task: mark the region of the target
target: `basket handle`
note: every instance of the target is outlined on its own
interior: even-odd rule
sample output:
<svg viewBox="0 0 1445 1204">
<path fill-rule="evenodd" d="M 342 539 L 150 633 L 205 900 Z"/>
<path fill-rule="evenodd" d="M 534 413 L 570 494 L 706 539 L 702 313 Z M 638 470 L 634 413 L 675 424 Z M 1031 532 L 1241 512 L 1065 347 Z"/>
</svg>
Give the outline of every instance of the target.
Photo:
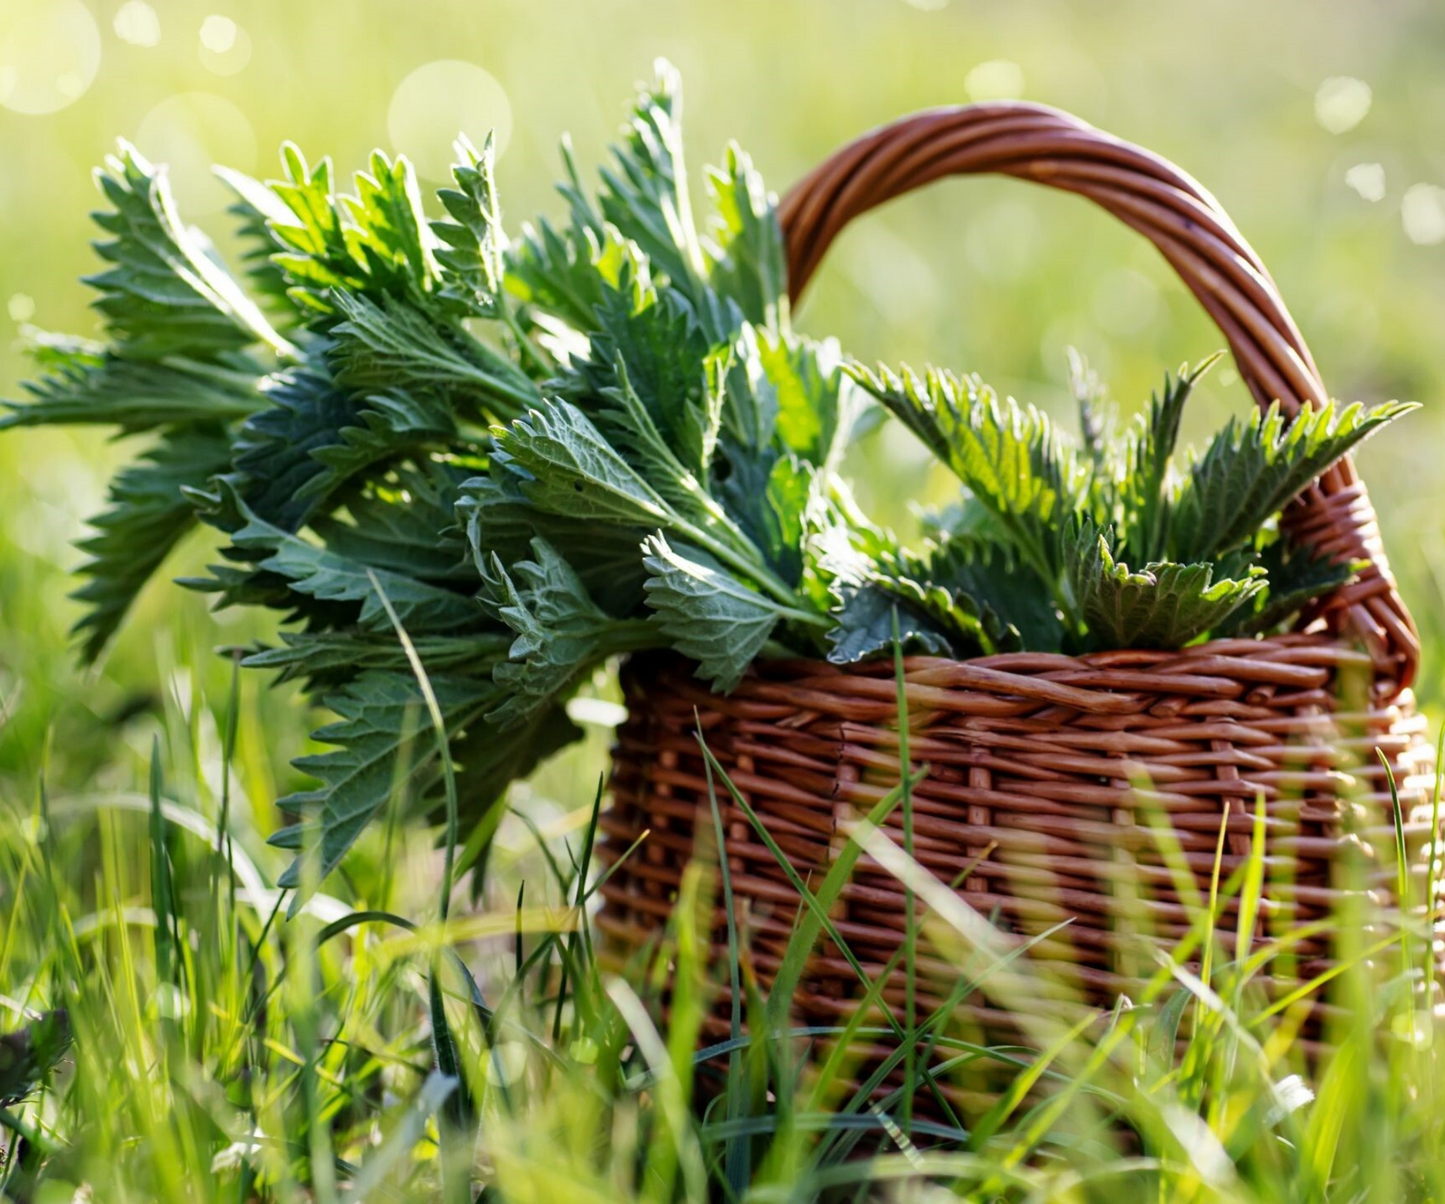
<svg viewBox="0 0 1445 1204">
<path fill-rule="evenodd" d="M 1227 339 L 1242 377 L 1262 408 L 1278 398 L 1287 415 L 1328 398 L 1313 359 L 1265 267 L 1213 197 L 1186 173 L 1159 157 L 1050 107 L 1024 102 L 995 102 L 923 111 L 876 129 L 838 150 L 796 186 L 783 201 L 780 216 L 786 245 L 791 295 L 796 302 L 836 237 L 851 220 L 894 198 L 948 175 L 1003 173 L 1086 196 L 1150 240 L 1179 274 Z M 1318 605 L 1309 619 L 1324 616 L 1335 631 L 1346 628 L 1366 643 L 1382 675 L 1381 692 L 1399 692 L 1413 680 L 1421 651 L 1416 629 L 1391 576 L 1368 495 L 1348 456 L 1302 493 L 1285 512 L 1292 534 L 1327 554 L 1369 562 L 1355 581 Z"/>
</svg>

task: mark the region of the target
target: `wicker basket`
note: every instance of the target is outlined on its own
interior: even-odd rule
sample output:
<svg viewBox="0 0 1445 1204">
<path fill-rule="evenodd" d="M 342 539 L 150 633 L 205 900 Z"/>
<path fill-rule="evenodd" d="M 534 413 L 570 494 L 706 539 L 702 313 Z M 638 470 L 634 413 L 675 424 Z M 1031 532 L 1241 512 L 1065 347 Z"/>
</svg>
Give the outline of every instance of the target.
<svg viewBox="0 0 1445 1204">
<path fill-rule="evenodd" d="M 1407 815 L 1406 834 L 1417 862 L 1429 834 L 1433 758 L 1409 690 L 1420 653 L 1414 627 L 1389 575 L 1369 498 L 1347 459 L 1309 489 L 1284 516 L 1294 531 L 1324 550 L 1370 562 L 1358 579 L 1304 616 L 1298 632 L 1277 638 L 1219 640 L 1179 652 L 1119 651 L 1076 657 L 1025 652 L 966 661 L 911 657 L 905 667 L 912 761 L 931 766 L 913 801 L 916 857 L 944 883 L 978 860 L 961 893 L 1017 940 L 1071 919 L 1068 928 L 1033 950 L 1083 1002 L 1105 1006 L 1137 984 L 1140 931 L 1167 945 L 1184 935 L 1190 922 L 1143 806 L 1165 814 L 1201 893 L 1207 897 L 1223 823 L 1225 875 L 1249 854 L 1255 798 L 1267 803 L 1265 925 L 1272 929 L 1329 916 L 1343 888 L 1336 869 L 1348 849 L 1365 868 L 1361 889 L 1388 903 L 1396 869 L 1390 796 L 1376 749 L 1390 762 Z M 698 823 L 713 824 L 697 730 L 800 873 L 819 877 L 841 844 L 840 823 L 865 811 L 901 778 L 892 663 L 841 668 L 817 661 L 759 662 L 730 697 L 713 696 L 680 661 L 653 659 L 631 663 L 623 673 L 629 717 L 619 736 L 602 855 L 614 861 L 646 830 L 651 834 L 604 886 L 603 930 L 624 950 L 653 940 L 669 915 Z M 833 239 L 854 216 L 944 175 L 997 172 L 1082 193 L 1149 238 L 1178 272 L 1226 336 L 1240 371 L 1261 406 L 1277 397 L 1290 412 L 1327 396 L 1314 364 L 1268 273 L 1213 198 L 1177 167 L 1055 110 L 1018 102 L 927 111 L 874 131 L 835 154 L 787 196 L 782 211 L 794 297 L 804 288 Z M 739 923 L 759 978 L 771 981 L 798 909 L 797 893 L 739 809 L 724 805 L 726 846 Z M 898 947 L 905 920 L 904 886 L 865 856 L 838 906 L 838 928 L 864 966 L 878 972 Z M 835 1023 L 859 992 L 848 963 L 823 944 L 795 1000 L 800 1023 Z M 1329 934 L 1302 941 L 1290 974 L 1309 977 L 1331 963 Z M 960 1009 L 993 1034 L 1009 1030 L 1012 1017 L 983 1002 Z M 722 913 L 714 939 L 727 946 Z M 1330 1011 L 1320 1002 L 1311 1029 Z"/>
</svg>

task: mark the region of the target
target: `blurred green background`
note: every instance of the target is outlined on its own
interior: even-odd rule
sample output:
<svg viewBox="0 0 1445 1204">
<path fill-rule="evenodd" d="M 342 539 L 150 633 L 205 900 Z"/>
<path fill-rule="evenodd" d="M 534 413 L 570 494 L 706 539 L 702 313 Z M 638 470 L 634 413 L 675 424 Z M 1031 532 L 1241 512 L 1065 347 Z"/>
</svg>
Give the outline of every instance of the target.
<svg viewBox="0 0 1445 1204">
<path fill-rule="evenodd" d="M 90 248 L 91 169 L 122 135 L 171 168 L 183 212 L 227 249 L 225 195 L 206 172 L 211 161 L 270 175 L 283 138 L 349 173 L 374 145 L 409 154 L 435 183 L 455 132 L 499 129 L 501 189 L 509 224 L 556 209 L 557 139 L 569 130 L 585 169 L 601 160 L 633 89 L 661 54 L 683 71 L 693 179 L 736 138 L 780 192 L 830 150 L 867 128 L 919 107 L 1012 95 L 1052 103 L 1174 159 L 1214 191 L 1271 267 L 1336 395 L 1348 400 L 1419 399 L 1428 407 L 1365 448 L 1361 465 L 1374 491 L 1392 560 L 1431 647 L 1420 691 L 1429 706 L 1445 704 L 1440 653 L 1445 643 L 1445 482 L 1437 469 L 1445 412 L 1435 404 L 1445 317 L 1445 7 L 1436 0 L 1215 0 L 1207 5 L 923 0 L 737 0 L 664 4 L 642 0 L 123 0 L 0 0 L 0 396 L 14 397 L 24 373 L 22 326 L 87 333 L 95 327 L 79 277 L 97 268 Z M 1080 201 L 1003 180 L 953 181 L 892 205 L 843 237 L 804 305 L 799 324 L 866 359 L 932 361 L 978 372 L 1004 390 L 1064 413 L 1065 348 L 1082 349 L 1130 410 L 1168 369 L 1223 345 L 1152 249 Z M 142 773 L 157 726 L 214 769 L 215 713 L 230 671 L 211 649 L 261 633 L 255 616 L 207 614 L 202 599 L 158 582 L 98 671 L 80 672 L 70 654 L 72 542 L 100 504 L 108 468 L 127 453 L 90 433 L 23 432 L 0 437 L 0 772 L 7 789 L 30 790 L 41 767 L 70 789 L 128 788 Z M 260 830 L 309 724 L 295 695 L 248 680 L 240 746 L 247 794 Z M 909 503 L 945 497 L 948 480 L 918 473 L 924 459 L 897 430 L 885 426 L 856 449 L 852 467 L 863 498 L 883 519 L 906 526 Z M 1190 418 L 1195 438 L 1250 402 L 1230 368 L 1213 373 Z M 594 772 L 605 734 L 569 764 Z M 176 574 L 207 554 L 202 541 L 177 556 Z"/>
</svg>

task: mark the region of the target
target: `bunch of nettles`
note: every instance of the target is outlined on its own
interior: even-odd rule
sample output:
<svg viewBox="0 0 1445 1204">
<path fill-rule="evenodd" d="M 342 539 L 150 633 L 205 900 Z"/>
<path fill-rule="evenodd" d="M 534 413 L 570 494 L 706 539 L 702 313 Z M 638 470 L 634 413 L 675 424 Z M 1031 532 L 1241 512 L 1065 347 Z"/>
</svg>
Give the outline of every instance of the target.
<svg viewBox="0 0 1445 1204">
<path fill-rule="evenodd" d="M 342 194 L 326 159 L 312 167 L 293 145 L 282 150 L 283 179 L 264 184 L 224 168 L 244 253 L 239 277 L 178 214 L 164 175 L 126 145 L 100 172 L 103 273 L 93 276 L 106 343 L 37 334 L 33 350 L 42 374 L 4 424 L 98 423 L 151 440 L 117 477 L 85 548 L 83 655 L 98 657 L 141 587 L 198 522 L 221 533 L 220 561 L 187 586 L 216 594 L 217 604 L 273 607 L 292 622 L 279 647 L 257 648 L 244 662 L 300 681 L 337 718 L 314 734 L 333 749 L 297 762 L 319 785 L 279 804 L 302 818 L 273 839 L 298 854 L 281 885 L 310 886 L 328 874 L 399 786 L 430 805 L 444 775 L 437 748 L 417 735 L 422 665 L 445 732 L 458 803 L 481 849 L 505 787 L 580 734 L 565 708 L 579 687 L 616 656 L 657 648 L 686 656 L 718 691 L 731 689 L 757 658 L 787 653 L 849 662 L 893 646 L 960 657 L 1012 648 L 1175 647 L 1210 634 L 1267 629 L 1355 571 L 1286 545 L 1270 521 L 1296 491 L 1401 407 L 1315 411 L 1286 427 L 1277 413 L 1234 425 L 1179 473 L 1170 464 L 1191 374 L 1170 383 L 1116 457 L 1106 453 L 1087 400 L 1084 450 L 1069 451 L 1044 416 L 947 374 L 871 375 L 792 327 L 777 203 L 740 149 L 708 174 L 707 221 L 696 225 L 681 151 L 679 82 L 666 67 L 640 96 L 594 194 L 585 188 L 564 146 L 566 218 L 504 232 L 494 183 L 492 143 L 458 142 L 453 185 L 436 193 L 441 216 L 428 217 L 410 164 L 377 152 Z M 864 518 L 836 470 L 870 391 L 903 419 L 967 487 L 964 503 L 916 551 Z"/>
</svg>

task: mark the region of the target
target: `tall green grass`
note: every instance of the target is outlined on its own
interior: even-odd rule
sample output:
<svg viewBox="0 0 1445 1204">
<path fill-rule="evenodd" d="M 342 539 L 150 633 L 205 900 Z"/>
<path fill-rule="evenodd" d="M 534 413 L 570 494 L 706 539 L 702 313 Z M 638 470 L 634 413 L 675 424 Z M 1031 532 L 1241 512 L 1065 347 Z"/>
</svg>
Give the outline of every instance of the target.
<svg viewBox="0 0 1445 1204">
<path fill-rule="evenodd" d="M 671 921 L 650 956 L 604 957 L 586 923 L 607 870 L 591 855 L 602 791 L 548 822 L 510 820 L 480 903 L 449 887 L 452 854 L 396 821 L 374 845 L 385 871 L 335 878 L 291 921 L 233 771 L 244 704 L 234 689 L 219 707 L 214 756 L 197 767 L 196 712 L 171 699 L 145 794 L 34 795 L 0 805 L 0 1032 L 0 1134 L 7 1201 L 674 1201 L 936 1200 L 1225 1201 L 1445 1199 L 1445 1113 L 1439 1105 L 1441 1031 L 1424 983 L 1433 943 L 1423 911 L 1352 908 L 1309 928 L 1256 925 L 1266 895 L 1262 814 L 1246 864 L 1202 894 L 1182 872 L 1175 890 L 1190 902 L 1191 930 L 1166 954 L 1137 947 L 1139 991 L 1107 1012 L 1074 1004 L 1034 952 L 1067 936 L 1067 924 L 1022 944 L 1010 941 L 912 857 L 911 792 L 928 772 L 923 765 L 851 825 L 834 867 L 821 881 L 800 878 L 710 752 L 711 798 Z M 799 914 L 772 991 L 754 975 L 719 847 L 728 822 L 748 822 L 799 891 Z M 859 958 L 832 919 L 833 904 L 862 857 L 897 877 L 917 908 L 898 950 L 881 966 Z M 794 1028 L 789 1005 L 819 942 L 831 942 L 856 974 L 858 1007 L 838 1026 Z M 1337 932 L 1340 955 L 1322 979 L 1273 998 L 1259 983 L 1264 966 L 1321 925 Z M 960 1019 L 962 1005 L 985 1000 L 1021 1014 L 1023 1041 L 991 1045 Z M 1336 1005 L 1327 1035 L 1339 1049 L 1320 1066 L 1305 1056 L 1298 1034 L 1316 996 Z M 1413 876 L 1402 856 L 1399 881 L 1417 904 L 1434 895 L 1435 867 Z M 901 999 L 884 984 L 912 966 L 916 973 Z M 707 1016 L 721 1017 L 728 1036 L 708 1043 Z"/>
</svg>

